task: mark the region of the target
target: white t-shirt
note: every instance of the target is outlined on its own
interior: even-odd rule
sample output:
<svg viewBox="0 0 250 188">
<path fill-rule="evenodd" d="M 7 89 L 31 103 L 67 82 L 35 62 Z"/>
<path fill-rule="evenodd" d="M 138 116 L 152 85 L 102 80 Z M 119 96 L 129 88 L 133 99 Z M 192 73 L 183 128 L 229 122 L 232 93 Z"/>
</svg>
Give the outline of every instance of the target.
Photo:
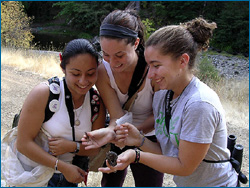
<svg viewBox="0 0 250 188">
<path fill-rule="evenodd" d="M 179 152 L 179 141 L 183 140 L 196 143 L 209 143 L 210 147 L 204 159 L 215 161 L 230 159 L 230 152 L 227 148 L 227 131 L 223 108 L 217 95 L 213 90 L 203 83 L 198 78 L 194 77 L 179 97 L 171 101 L 172 110 L 171 111 L 172 116 L 170 121 L 169 136 L 167 132 L 165 122 L 165 96 L 168 90 L 162 90 L 155 93 L 153 104 L 155 119 L 155 128 L 157 140 L 159 141 L 163 155 L 177 157 Z M 188 176 L 174 176 L 174 180 L 177 186 L 185 187 L 186 186 L 198 187 L 207 186 L 215 187 L 226 186 L 236 186 L 238 177 L 230 162 L 220 163 L 209 163 L 202 161 L 194 173 Z"/>
</svg>

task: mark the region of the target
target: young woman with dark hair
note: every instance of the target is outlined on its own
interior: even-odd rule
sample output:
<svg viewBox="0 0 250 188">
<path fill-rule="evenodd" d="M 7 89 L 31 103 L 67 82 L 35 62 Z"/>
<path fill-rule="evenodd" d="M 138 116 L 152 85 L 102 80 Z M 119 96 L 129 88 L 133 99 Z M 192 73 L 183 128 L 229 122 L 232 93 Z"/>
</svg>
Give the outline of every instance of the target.
<svg viewBox="0 0 250 188">
<path fill-rule="evenodd" d="M 153 141 L 156 141 L 154 126 L 154 121 L 152 107 L 152 101 L 154 93 L 157 89 L 155 86 L 154 82 L 147 78 L 148 67 L 145 61 L 144 54 L 144 32 L 142 23 L 139 17 L 135 11 L 127 9 L 128 10 L 115 10 L 105 17 L 100 27 L 100 43 L 103 56 L 103 62 L 98 69 L 99 77 L 96 85 L 107 109 L 110 115 L 110 122 L 107 128 L 94 131 L 88 133 L 89 139 L 85 137 L 82 140 L 86 148 L 92 148 L 99 147 L 109 142 L 115 143 L 115 139 L 116 135 L 114 131 L 115 127 L 122 118 L 128 114 L 132 114 L 133 118 L 130 119 L 133 125 L 147 137 Z M 131 164 L 130 167 L 133 175 L 136 187 L 162 187 L 163 179 L 164 174 L 142 164 Z M 103 174 L 102 182 L 102 186 L 107 187 L 122 187 L 128 169 L 124 169 L 124 170 L 109 174 Z M 133 87 L 138 89 L 134 102 L 129 113 L 125 111 L 123 107 L 129 97 L 133 96 Z M 127 147 L 122 150 L 114 145 L 112 150 L 119 154 L 127 149 Z"/>
<path fill-rule="evenodd" d="M 22 109 L 18 126 L 17 145 L 17 149 L 23 154 L 34 161 L 48 167 L 55 168 L 55 172 L 47 185 L 51 187 L 76 187 L 78 183 L 82 182 L 87 173 L 79 167 L 72 164 L 72 161 L 75 155 L 86 156 L 98 154 L 99 148 L 86 151 L 80 143 L 81 136 L 86 132 L 104 127 L 105 121 L 105 107 L 100 99 L 100 108 L 98 117 L 95 121 L 91 121 L 91 107 L 90 90 L 96 82 L 98 73 L 97 69 L 99 62 L 99 56 L 93 45 L 87 39 L 75 39 L 67 44 L 61 56 L 61 67 L 66 77 L 58 79 L 60 84 L 54 85 L 51 87 L 46 83 L 42 83 L 38 85 L 30 92 L 25 101 Z M 51 136 L 49 139 L 49 146 L 50 154 L 34 142 L 35 138 L 41 128 L 48 132 Z M 53 100 L 50 107 L 51 111 L 55 112 L 49 120 L 44 122 L 45 110 L 48 100 L 50 92 L 56 92 L 59 91 L 60 95 L 57 101 Z M 74 134 L 73 137 L 71 124 L 66 99 L 73 105 L 73 114 L 75 122 L 73 122 Z"/>
</svg>

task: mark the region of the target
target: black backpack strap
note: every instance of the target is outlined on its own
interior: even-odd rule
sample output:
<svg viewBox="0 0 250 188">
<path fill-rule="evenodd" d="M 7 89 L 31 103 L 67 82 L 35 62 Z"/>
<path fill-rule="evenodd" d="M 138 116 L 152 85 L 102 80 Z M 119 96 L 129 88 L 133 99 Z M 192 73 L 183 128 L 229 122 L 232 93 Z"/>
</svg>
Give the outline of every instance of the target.
<svg viewBox="0 0 250 188">
<path fill-rule="evenodd" d="M 59 102 L 57 102 L 59 98 L 60 92 L 60 82 L 58 77 L 53 77 L 48 80 L 50 89 L 50 92 L 47 104 L 45 110 L 45 117 L 43 123 L 49 120 L 53 115 L 59 108 Z M 18 124 L 20 116 L 21 110 L 20 110 L 19 114 L 15 114 L 12 125 L 12 128 L 16 127 Z M 53 99 L 54 101 L 51 104 L 51 102 Z"/>
<path fill-rule="evenodd" d="M 135 68 L 130 85 L 129 84 L 128 94 L 128 98 L 126 102 L 124 103 L 122 108 L 124 108 L 125 105 L 134 94 L 135 94 L 142 84 L 147 74 L 148 70 L 148 68 L 146 73 L 145 74 L 145 69 L 147 66 L 147 64 L 145 60 L 143 52 L 140 52 L 138 56 L 138 62 Z"/>
<path fill-rule="evenodd" d="M 70 120 L 70 122 L 72 129 L 72 133 L 73 141 L 75 141 L 75 131 L 74 127 L 75 121 L 74 113 L 73 109 L 74 109 L 73 105 L 73 101 L 71 93 L 68 88 L 66 83 L 65 76 L 63 79 L 64 85 L 65 97 L 65 101 L 69 116 Z"/>
<path fill-rule="evenodd" d="M 100 104 L 100 97 L 97 91 L 92 87 L 89 91 L 90 93 L 90 97 L 91 113 L 91 122 L 93 123 L 97 118 L 99 114 Z"/>
<path fill-rule="evenodd" d="M 45 110 L 45 118 L 43 122 L 43 123 L 49 120 L 53 115 L 59 108 L 59 101 L 58 101 L 60 93 L 60 82 L 58 77 L 56 76 L 54 77 L 53 77 L 48 80 L 50 89 L 50 92 L 47 104 Z"/>
<path fill-rule="evenodd" d="M 165 105 L 165 120 L 166 128 L 169 135 L 169 125 L 171 117 L 171 109 L 172 109 L 170 104 L 172 99 L 173 99 L 174 92 L 172 90 L 168 90 L 165 96 L 165 101 L 164 99 Z"/>
<path fill-rule="evenodd" d="M 215 161 L 203 159 L 204 162 L 211 163 L 220 163 L 231 162 L 231 160 L 230 159 L 224 160 Z"/>
</svg>

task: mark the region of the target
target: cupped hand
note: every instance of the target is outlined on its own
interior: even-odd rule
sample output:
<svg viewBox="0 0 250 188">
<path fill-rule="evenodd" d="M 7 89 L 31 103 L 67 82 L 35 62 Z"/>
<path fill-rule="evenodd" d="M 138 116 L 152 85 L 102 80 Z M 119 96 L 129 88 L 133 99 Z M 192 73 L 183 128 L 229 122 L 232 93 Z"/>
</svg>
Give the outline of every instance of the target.
<svg viewBox="0 0 250 188">
<path fill-rule="evenodd" d="M 86 150 L 91 149 L 95 149 L 100 147 L 108 143 L 112 142 L 115 138 L 115 131 L 114 133 L 113 129 L 107 128 L 102 128 L 100 129 L 99 129 L 89 132 L 86 133 L 81 140 L 82 141 L 82 145 L 84 145 Z"/>
<path fill-rule="evenodd" d="M 136 155 L 134 150 L 130 149 L 128 150 L 127 150 L 119 155 L 117 161 L 117 165 L 113 167 L 114 166 L 111 166 L 108 162 L 108 160 L 106 160 L 106 163 L 107 167 L 104 167 L 98 168 L 98 171 L 105 173 L 109 173 L 116 172 L 118 170 L 123 170 L 135 160 L 135 155 Z"/>
</svg>

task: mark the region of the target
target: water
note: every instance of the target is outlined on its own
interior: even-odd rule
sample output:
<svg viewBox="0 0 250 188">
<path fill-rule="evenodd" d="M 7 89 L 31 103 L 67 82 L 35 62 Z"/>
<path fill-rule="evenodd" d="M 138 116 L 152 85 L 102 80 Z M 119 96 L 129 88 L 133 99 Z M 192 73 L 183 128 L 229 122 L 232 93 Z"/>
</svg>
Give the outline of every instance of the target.
<svg viewBox="0 0 250 188">
<path fill-rule="evenodd" d="M 33 34 L 35 38 L 33 39 L 32 44 L 36 46 L 39 50 L 59 51 L 62 51 L 67 43 L 72 40 L 76 38 L 77 37 L 66 35 L 51 34 L 45 33 L 31 33 Z"/>
</svg>

